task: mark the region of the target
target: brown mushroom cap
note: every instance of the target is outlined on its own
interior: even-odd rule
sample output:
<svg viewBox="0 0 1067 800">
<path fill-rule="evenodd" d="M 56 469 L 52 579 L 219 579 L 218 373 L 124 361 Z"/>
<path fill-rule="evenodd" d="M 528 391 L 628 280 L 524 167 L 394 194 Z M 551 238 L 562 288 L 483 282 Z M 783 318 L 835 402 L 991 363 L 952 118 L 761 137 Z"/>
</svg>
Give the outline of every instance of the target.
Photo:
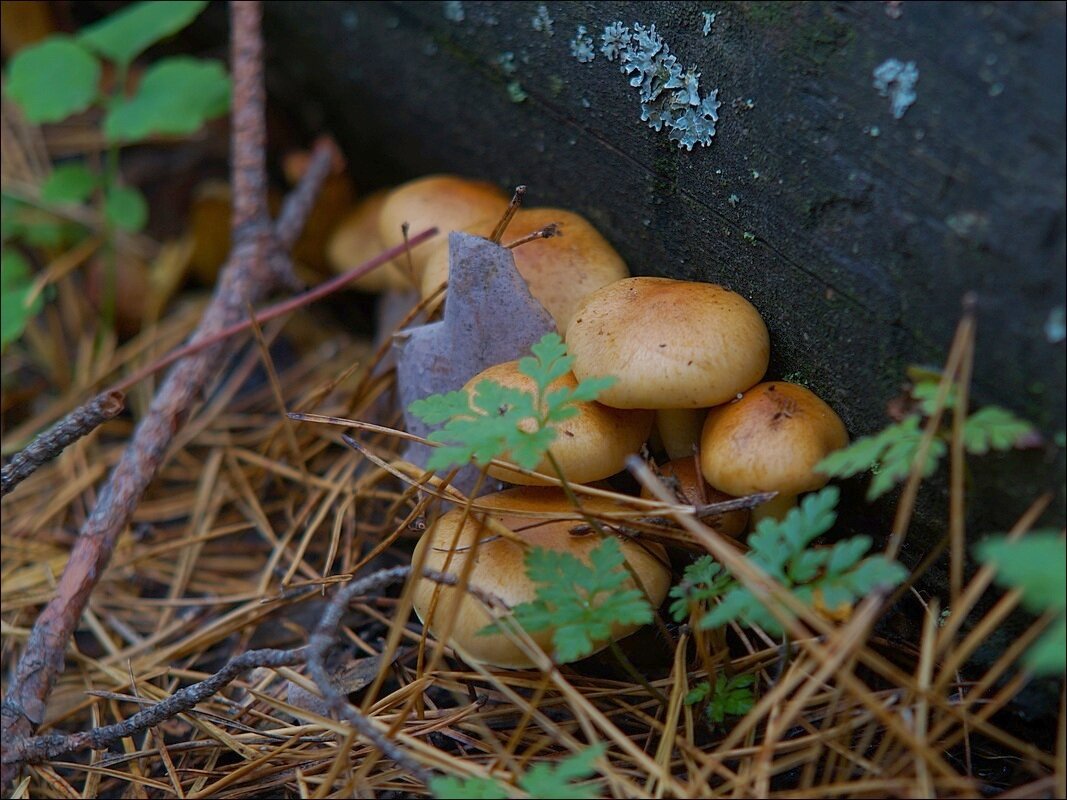
<svg viewBox="0 0 1067 800">
<path fill-rule="evenodd" d="M 431 226 L 437 226 L 440 236 L 447 240 L 450 231 L 462 230 L 481 219 L 503 214 L 509 199 L 497 186 L 452 175 L 432 175 L 410 181 L 394 189 L 389 195 L 379 214 L 379 234 L 384 247 L 389 248 L 403 244 L 402 224 L 409 223 L 409 235 L 414 235 Z M 431 249 L 423 245 L 410 251 L 417 278 L 421 275 Z"/>
<path fill-rule="evenodd" d="M 650 277 L 635 277 L 618 281 L 593 292 L 579 305 L 565 335 L 569 351 L 575 358 L 574 372 L 580 380 L 593 375 L 613 375 L 619 380 L 599 397 L 602 403 L 622 408 L 696 408 L 720 404 L 761 380 L 769 361 L 769 335 L 760 314 L 745 298 L 718 285 Z"/>
<path fill-rule="evenodd" d="M 555 223 L 559 223 L 560 235 L 525 243 L 512 250 L 517 270 L 526 282 L 532 295 L 553 317 L 559 330 L 564 332 L 579 302 L 595 290 L 630 275 L 626 264 L 602 235 L 582 216 L 565 210 L 552 208 L 519 209 L 508 226 L 502 239 L 505 245 Z M 448 247 L 439 245 L 429 254 L 422 278 L 422 297 L 429 297 L 448 277 Z M 497 223 L 497 217 L 483 220 L 467 228 L 465 232 L 484 237 L 492 233 Z"/>
<path fill-rule="evenodd" d="M 379 215 L 389 194 L 388 190 L 380 190 L 365 198 L 349 210 L 338 224 L 328 242 L 327 255 L 330 265 L 335 272 L 344 273 L 377 256 L 386 249 L 379 234 Z M 404 275 L 396 260 L 379 267 L 349 285 L 353 288 L 370 293 L 377 293 L 392 289 L 410 288 L 410 282 Z"/>
<path fill-rule="evenodd" d="M 536 586 L 526 576 L 523 547 L 493 533 L 470 516 L 460 529 L 465 511 L 460 507 L 445 514 L 422 535 L 412 559 L 415 564 L 425 552 L 424 567 L 461 576 L 468 558 L 475 557 L 469 580 L 471 586 L 500 598 L 510 606 L 536 599 Z M 597 532 L 577 536 L 569 531 L 583 521 L 560 489 L 547 487 L 521 487 L 478 498 L 478 504 L 500 509 L 492 515 L 510 529 L 520 534 L 532 546 L 568 552 L 588 564 L 588 554 L 604 540 Z M 479 637 L 478 632 L 493 621 L 491 616 L 479 600 L 451 586 L 440 586 L 424 578 L 416 584 L 413 597 L 415 612 L 433 633 L 444 629 L 449 618 L 455 618 L 450 640 L 479 662 L 505 668 L 527 668 L 535 665 L 524 652 L 501 632 Z M 619 539 L 620 547 L 632 572 L 620 591 L 636 588 L 635 574 L 654 608 L 661 604 L 670 586 L 670 574 L 664 549 L 658 545 Z M 593 513 L 624 509 L 612 501 L 600 498 L 583 498 L 583 506 Z M 508 512 L 569 513 L 570 519 L 549 522 Z M 547 654 L 553 652 L 551 629 L 529 634 Z M 617 640 L 638 629 L 636 625 L 615 625 L 610 638 Z M 435 589 L 438 599 L 430 617 Z M 476 550 L 472 547 L 477 536 L 482 540 Z M 608 645 L 606 640 L 597 649 Z"/>
<path fill-rule="evenodd" d="M 605 478 L 622 470 L 627 456 L 638 451 L 649 435 L 654 417 L 653 412 L 644 410 L 626 410 L 611 408 L 596 402 L 576 403 L 579 414 L 556 424 L 557 438 L 548 450 L 556 459 L 569 482 L 587 483 Z M 471 379 L 463 388 L 471 393 L 481 380 L 491 380 L 503 386 L 531 393 L 536 392 L 536 385 L 533 379 L 518 371 L 518 361 L 511 361 L 488 368 Z M 545 481 L 499 467 L 490 467 L 488 474 L 500 480 L 523 485 L 544 485 Z M 549 392 L 576 387 L 577 381 L 571 372 L 550 383 Z M 535 467 L 536 471 L 551 475 L 555 473 L 546 457 Z"/>
<path fill-rule="evenodd" d="M 708 485 L 698 472 L 694 456 L 668 461 L 657 468 L 670 489 L 672 478 L 676 486 L 676 494 L 681 502 L 691 505 L 709 504 L 724 502 L 735 498 Z M 750 513 L 746 508 L 702 518 L 702 522 L 725 536 L 736 537 L 743 533 L 748 523 Z M 641 489 L 641 498 L 653 499 L 652 493 L 646 488 Z"/>
<path fill-rule="evenodd" d="M 821 488 L 828 482 L 827 476 L 814 471 L 815 465 L 831 452 L 847 445 L 849 439 L 843 422 L 827 404 L 803 386 L 784 382 L 760 383 L 745 393 L 742 399 L 710 410 L 703 429 L 701 451 L 701 468 L 709 484 L 729 494 L 740 495 L 769 491 L 791 496 Z"/>
</svg>

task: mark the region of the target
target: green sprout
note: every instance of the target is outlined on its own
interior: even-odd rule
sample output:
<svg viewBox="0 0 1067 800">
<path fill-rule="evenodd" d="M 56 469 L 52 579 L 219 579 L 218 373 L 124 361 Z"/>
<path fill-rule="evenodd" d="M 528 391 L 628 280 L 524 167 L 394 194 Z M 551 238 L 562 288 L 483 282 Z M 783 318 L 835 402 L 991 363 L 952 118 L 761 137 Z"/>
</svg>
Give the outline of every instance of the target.
<svg viewBox="0 0 1067 800">
<path fill-rule="evenodd" d="M 1035 530 L 1014 542 L 1003 536 L 991 537 L 976 547 L 976 555 L 980 561 L 997 569 L 996 581 L 1007 587 L 1018 589 L 1022 592 L 1021 605 L 1032 612 L 1041 614 L 1049 612 L 1054 613 L 1054 620 L 1047 630 L 1025 655 L 1025 665 L 1037 675 L 1061 675 L 1067 667 L 1067 544 L 1061 534 L 1054 530 Z"/>
<path fill-rule="evenodd" d="M 604 743 L 596 743 L 580 752 L 552 764 L 539 763 L 534 765 L 518 779 L 518 787 L 532 798 L 558 798 L 562 800 L 592 800 L 600 795 L 596 786 L 577 784 L 593 776 L 596 771 L 593 764 L 606 750 Z M 506 787 L 496 780 L 482 777 L 462 778 L 444 776 L 434 778 L 429 786 L 436 797 L 451 800 L 501 800 L 508 797 Z"/>
<path fill-rule="evenodd" d="M 876 587 L 894 587 L 906 577 L 907 571 L 902 565 L 883 556 L 864 557 L 871 547 L 872 538 L 862 535 L 840 541 L 829 547 L 811 547 L 812 542 L 830 530 L 835 522 L 839 490 L 835 487 L 828 487 L 819 492 L 809 495 L 781 521 L 770 518 L 763 519 L 748 540 L 750 550 L 746 558 L 788 590 L 804 605 L 813 608 L 817 600 L 830 609 L 853 603 Z M 759 627 L 771 635 L 780 636 L 785 632 L 778 620 L 754 593 L 731 576 L 724 576 L 719 565 L 706 555 L 687 568 L 682 584 L 673 588 L 671 614 L 680 622 L 698 605 L 709 606 L 708 611 L 700 615 L 698 625 L 701 629 L 715 629 L 732 622 Z"/>
<path fill-rule="evenodd" d="M 708 700 L 705 710 L 705 715 L 709 723 L 714 727 L 723 723 L 727 717 L 740 717 L 747 713 L 755 704 L 755 697 L 753 687 L 756 677 L 752 674 L 742 674 L 728 677 L 725 673 L 718 673 L 713 691 L 710 682 L 705 681 L 694 686 L 686 696 L 684 701 L 689 706 Z"/>
<path fill-rule="evenodd" d="M 410 403 L 409 411 L 428 424 L 445 423 L 441 429 L 430 434 L 429 440 L 444 445 L 433 450 L 427 465 L 432 470 L 446 469 L 473 461 L 482 467 L 494 459 L 508 458 L 523 469 L 533 469 L 541 460 L 557 436 L 555 425 L 578 414 L 577 404 L 592 401 L 616 380 L 612 377 L 584 379 L 573 388 L 565 387 L 549 391 L 550 384 L 572 370 L 573 356 L 566 355 L 566 347 L 557 333 L 548 333 L 530 349 L 533 355 L 520 359 L 518 370 L 535 382 L 535 393 L 503 386 L 491 380 L 483 380 L 475 385 L 473 395 L 461 390 L 427 397 Z"/>
<path fill-rule="evenodd" d="M 517 605 L 513 610 L 514 617 L 526 631 L 535 632 L 551 628 L 553 633 L 554 658 L 561 663 L 578 660 L 592 653 L 599 642 L 609 641 L 613 625 L 645 625 L 653 620 L 653 610 L 641 589 L 621 589 L 631 576 L 624 567 L 625 557 L 616 538 L 607 538 L 590 552 L 588 565 L 569 554 L 532 547 L 525 558 L 527 576 L 537 584 L 535 600 Z M 489 634 L 499 631 L 494 623 L 479 632 Z"/>
<path fill-rule="evenodd" d="M 858 439 L 848 447 L 830 454 L 816 466 L 817 471 L 832 477 L 847 478 L 869 470 L 874 472 L 867 496 L 872 501 L 883 495 L 908 476 L 918 456 L 924 434 L 922 419 L 935 413 L 935 400 L 939 389 L 940 375 L 916 381 L 910 392 L 919 410 L 874 435 Z M 964 422 L 962 434 L 964 447 L 970 454 L 981 455 L 993 450 L 1005 451 L 1018 446 L 1035 432 L 1033 426 L 1002 408 L 990 405 L 968 416 Z M 932 476 L 947 452 L 951 434 L 947 428 L 938 432 L 927 450 L 921 469 L 923 478 Z M 956 393 L 954 385 L 947 396 L 945 408 L 951 410 L 956 405 Z"/>
</svg>

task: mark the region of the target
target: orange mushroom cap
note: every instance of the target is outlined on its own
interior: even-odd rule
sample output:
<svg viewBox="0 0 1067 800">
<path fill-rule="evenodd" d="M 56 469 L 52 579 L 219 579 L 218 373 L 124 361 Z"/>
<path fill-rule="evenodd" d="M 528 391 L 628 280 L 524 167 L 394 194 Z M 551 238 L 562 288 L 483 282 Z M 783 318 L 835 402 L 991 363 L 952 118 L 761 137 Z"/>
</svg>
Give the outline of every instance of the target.
<svg viewBox="0 0 1067 800">
<path fill-rule="evenodd" d="M 622 470 L 628 455 L 638 452 L 650 433 L 654 413 L 643 409 L 627 410 L 612 408 L 596 402 L 576 403 L 577 415 L 555 424 L 557 437 L 548 450 L 556 460 L 568 481 L 584 484 L 608 477 Z M 535 381 L 518 370 L 519 361 L 512 361 L 490 367 L 472 378 L 463 388 L 472 393 L 479 382 L 487 380 L 532 394 L 537 390 Z M 545 481 L 504 468 L 494 466 L 489 468 L 489 475 L 503 481 L 525 485 L 544 485 Z M 573 373 L 567 373 L 551 383 L 547 391 L 552 392 L 564 388 L 573 389 L 578 385 Z M 535 471 L 550 475 L 555 474 L 547 457 L 535 467 Z"/>
<path fill-rule="evenodd" d="M 729 494 L 742 495 L 775 490 L 785 497 L 822 488 L 828 481 L 828 477 L 815 471 L 814 466 L 831 452 L 848 444 L 847 432 L 841 419 L 827 404 L 803 386 L 784 382 L 766 382 L 753 387 L 739 400 L 710 410 L 702 432 L 701 465 L 704 476 L 711 485 Z"/>
<path fill-rule="evenodd" d="M 559 235 L 522 244 L 512 250 L 517 270 L 526 282 L 532 295 L 553 317 L 559 330 L 564 332 L 579 303 L 593 291 L 630 275 L 626 264 L 604 237 L 584 218 L 576 213 L 554 208 L 519 209 L 508 226 L 502 239 L 506 245 L 556 222 L 559 226 Z M 429 297 L 448 277 L 448 247 L 439 245 L 430 252 L 422 278 L 422 297 Z M 492 233 L 497 223 L 497 218 L 482 220 L 466 229 L 468 233 L 485 237 Z"/>
<path fill-rule="evenodd" d="M 333 270 L 338 273 L 344 273 L 377 256 L 386 249 L 379 234 L 379 224 L 380 212 L 388 197 L 388 190 L 380 190 L 365 198 L 349 210 L 337 225 L 327 245 L 327 258 Z M 411 286 L 409 279 L 405 277 L 401 268 L 395 260 L 377 268 L 351 284 L 352 288 L 371 293 L 383 292 L 388 289 L 405 289 Z"/>
<path fill-rule="evenodd" d="M 503 191 L 492 184 L 451 175 L 430 175 L 410 181 L 392 190 L 382 208 L 379 217 L 379 234 L 384 247 L 389 248 L 403 244 L 402 224 L 409 223 L 409 236 L 435 225 L 445 241 L 451 231 L 462 230 L 481 219 L 502 214 L 509 200 Z M 430 253 L 430 248 L 423 246 L 411 250 L 412 263 L 418 282 Z"/>
<path fill-rule="evenodd" d="M 743 297 L 718 285 L 651 277 L 637 277 L 621 280 L 595 291 L 580 304 L 565 334 L 569 352 L 575 357 L 574 374 L 581 380 L 593 375 L 613 375 L 619 380 L 600 395 L 599 402 L 621 408 L 697 408 L 720 404 L 759 381 L 767 369 L 770 348 L 768 330 L 756 309 Z"/>
<path fill-rule="evenodd" d="M 501 598 L 509 607 L 536 599 L 536 586 L 526 575 L 523 546 L 497 535 L 476 519 L 477 511 L 466 517 L 461 507 L 444 514 L 421 538 L 413 556 L 413 564 L 425 557 L 424 567 L 461 576 L 467 568 L 467 559 L 474 558 L 469 574 L 469 586 Z M 493 518 L 520 535 L 532 546 L 567 552 L 588 564 L 589 553 L 604 540 L 597 532 L 579 535 L 570 531 L 583 520 L 560 489 L 548 487 L 521 487 L 478 498 L 478 505 L 491 507 Z M 450 618 L 454 620 L 449 641 L 471 658 L 489 665 L 510 668 L 527 668 L 536 665 L 522 649 L 503 634 L 478 635 L 494 619 L 479 600 L 453 586 L 442 586 L 422 577 L 413 592 L 414 609 L 422 621 L 435 634 L 446 629 Z M 637 588 L 634 575 L 654 608 L 663 602 L 671 582 L 664 548 L 652 543 L 639 544 L 624 538 L 618 540 L 631 574 L 619 591 Z M 623 506 L 604 498 L 583 498 L 583 507 L 592 513 L 623 510 Z M 542 649 L 551 654 L 553 630 L 547 629 L 529 634 Z M 615 624 L 610 639 L 619 640 L 640 626 Z M 568 514 L 567 519 L 553 521 L 531 518 L 530 514 Z M 606 639 L 596 649 L 601 649 L 609 643 Z"/>
</svg>

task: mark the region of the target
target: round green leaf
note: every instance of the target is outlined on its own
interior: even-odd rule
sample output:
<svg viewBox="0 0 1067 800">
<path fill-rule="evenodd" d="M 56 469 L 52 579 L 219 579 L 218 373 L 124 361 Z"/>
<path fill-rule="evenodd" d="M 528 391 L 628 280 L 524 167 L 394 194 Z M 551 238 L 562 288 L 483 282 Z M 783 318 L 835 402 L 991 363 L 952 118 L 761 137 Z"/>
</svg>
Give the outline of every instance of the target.
<svg viewBox="0 0 1067 800">
<path fill-rule="evenodd" d="M 25 259 L 18 251 L 5 248 L 0 255 L 0 346 L 4 346 L 20 337 L 30 319 L 38 313 L 42 305 L 42 300 L 39 294 L 32 302 L 27 303 L 32 290 L 32 279 L 30 267 Z"/>
<path fill-rule="evenodd" d="M 1053 622 L 1051 626 L 1025 655 L 1025 663 L 1036 675 L 1062 675 L 1067 667 L 1067 618 L 1062 617 L 1057 621 Z"/>
<path fill-rule="evenodd" d="M 100 75 L 100 66 L 97 60 L 70 37 L 54 36 L 37 45 L 20 51 L 10 62 L 7 90 L 29 120 L 36 123 L 57 122 L 88 108 L 95 99 Z"/>
<path fill-rule="evenodd" d="M 135 96 L 112 107 L 105 118 L 104 126 L 105 134 L 110 141 L 138 141 L 152 134 L 187 135 L 199 129 L 206 120 L 227 113 L 230 101 L 230 81 L 221 63 L 184 57 L 175 57 L 158 62 L 146 72 Z"/>
<path fill-rule="evenodd" d="M 19 216 L 25 206 L 22 202 L 3 194 L 0 198 L 0 241 L 5 243 L 20 236 L 24 232 L 24 227 Z"/>
<path fill-rule="evenodd" d="M 72 163 L 57 166 L 43 184 L 41 190 L 41 196 L 44 201 L 51 204 L 72 203 L 79 204 L 84 202 L 91 195 L 97 184 L 97 176 L 89 170 L 81 163 Z"/>
<path fill-rule="evenodd" d="M 104 57 L 123 65 L 127 65 L 152 44 L 186 27 L 207 5 L 206 0 L 156 0 L 158 1 L 136 3 L 84 29 L 78 37 L 83 44 Z"/>
<path fill-rule="evenodd" d="M 147 204 L 142 194 L 136 188 L 119 186 L 108 191 L 105 201 L 105 212 L 108 220 L 119 229 L 130 232 L 136 232 L 142 230 L 147 221 L 148 211 Z"/>
</svg>

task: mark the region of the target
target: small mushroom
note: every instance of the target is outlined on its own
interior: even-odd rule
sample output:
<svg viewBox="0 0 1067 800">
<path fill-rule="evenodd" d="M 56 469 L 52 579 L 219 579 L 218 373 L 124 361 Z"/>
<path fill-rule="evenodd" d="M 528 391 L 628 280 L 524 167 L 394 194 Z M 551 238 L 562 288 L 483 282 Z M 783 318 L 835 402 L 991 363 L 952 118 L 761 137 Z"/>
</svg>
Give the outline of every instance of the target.
<svg viewBox="0 0 1067 800">
<path fill-rule="evenodd" d="M 673 486 L 676 494 L 681 502 L 696 506 L 723 502 L 735 499 L 730 495 L 709 486 L 698 472 L 696 458 L 690 457 L 672 460 L 658 467 L 658 471 L 669 487 Z M 746 508 L 736 510 L 701 518 L 702 522 L 724 536 L 737 537 L 746 530 L 750 514 Z M 647 499 L 654 499 L 651 491 L 642 487 L 641 496 Z"/>
<path fill-rule="evenodd" d="M 469 586 L 502 599 L 509 607 L 536 599 L 536 585 L 526 576 L 523 546 L 495 534 L 461 507 L 448 512 L 423 534 L 412 557 L 415 564 L 425 557 L 424 567 L 461 576 L 467 568 L 467 559 L 474 558 L 469 574 Z M 459 647 L 469 658 L 491 666 L 520 669 L 536 666 L 529 656 L 504 634 L 477 635 L 494 620 L 479 600 L 455 587 L 439 585 L 423 577 L 415 586 L 413 597 L 415 612 L 431 632 L 444 631 L 452 621 L 449 643 Z M 567 552 L 588 564 L 588 554 L 603 541 L 603 536 L 594 532 L 576 536 L 571 530 L 582 520 L 561 490 L 549 487 L 519 487 L 479 498 L 479 504 L 493 508 L 492 516 L 533 546 Z M 619 591 L 635 588 L 639 584 L 654 608 L 663 602 L 671 581 L 665 551 L 659 545 L 619 539 L 631 575 Z M 583 498 L 583 506 L 592 513 L 623 509 L 611 500 L 599 498 Z M 547 629 L 529 634 L 540 647 L 551 654 L 553 630 Z M 573 518 L 553 521 L 522 516 L 518 513 L 572 513 Z M 638 626 L 616 624 L 611 631 L 611 641 L 620 639 L 635 631 Z M 599 643 L 598 650 L 610 644 L 607 640 Z"/>
<path fill-rule="evenodd" d="M 738 496 L 775 490 L 779 495 L 753 510 L 753 523 L 768 515 L 780 520 L 794 505 L 798 494 L 816 490 L 826 485 L 828 477 L 814 470 L 815 465 L 831 452 L 847 445 L 849 439 L 843 422 L 827 404 L 803 386 L 785 382 L 766 382 L 753 387 L 738 401 L 710 409 L 703 429 L 701 444 L 701 468 L 708 483 L 719 490 Z"/>
<path fill-rule="evenodd" d="M 557 438 L 549 449 L 568 481 L 585 484 L 611 476 L 622 470 L 628 455 L 638 452 L 650 433 L 654 413 L 642 409 L 628 410 L 610 408 L 595 401 L 576 404 L 578 414 L 556 424 Z M 481 380 L 491 380 L 503 386 L 531 393 L 536 391 L 535 380 L 519 372 L 517 360 L 490 367 L 469 380 L 463 389 L 471 394 Z M 489 476 L 511 483 L 525 485 L 544 485 L 546 481 L 496 466 L 489 468 Z M 575 388 L 578 383 L 571 372 L 550 383 L 549 392 Z M 535 471 L 551 475 L 555 473 L 547 457 L 535 467 Z M 531 418 L 528 425 L 532 433 L 534 422 Z"/>
<path fill-rule="evenodd" d="M 379 234 L 384 247 L 389 248 L 402 244 L 404 240 L 402 227 L 406 222 L 412 235 L 432 226 L 436 226 L 441 237 L 447 241 L 449 232 L 462 230 L 481 219 L 500 214 L 500 209 L 507 205 L 508 197 L 497 186 L 452 175 L 431 175 L 410 181 L 392 190 L 381 208 L 379 216 Z M 411 251 L 411 261 L 418 284 L 430 252 L 430 248 L 420 247 Z"/>
<path fill-rule="evenodd" d="M 376 256 L 386 249 L 379 234 L 379 222 L 380 212 L 388 196 L 388 190 L 379 190 L 352 207 L 340 221 L 331 236 L 327 246 L 327 258 L 332 269 L 339 274 L 354 268 Z M 369 293 L 379 293 L 392 289 L 403 290 L 412 288 L 410 281 L 396 261 L 391 261 L 351 283 L 352 288 Z"/>
<path fill-rule="evenodd" d="M 760 314 L 745 298 L 718 285 L 650 277 L 635 277 L 618 281 L 593 292 L 579 305 L 565 335 L 569 351 L 575 358 L 574 373 L 580 380 L 593 375 L 613 375 L 617 382 L 599 396 L 599 402 L 619 408 L 688 409 L 719 405 L 761 380 L 769 361 L 769 335 Z"/>
<path fill-rule="evenodd" d="M 553 317 L 559 330 L 564 331 L 582 299 L 594 291 L 629 275 L 627 265 L 604 237 L 583 217 L 573 212 L 554 208 L 519 209 L 512 219 L 507 230 L 506 242 L 516 242 L 554 224 L 558 226 L 558 234 L 547 238 L 530 240 L 512 249 L 516 267 L 528 286 L 533 297 L 540 302 Z M 434 248 L 428 257 L 422 279 L 422 297 L 429 297 L 448 277 L 448 248 L 442 243 Z M 488 238 L 498 221 L 494 218 L 481 221 L 469 227 L 466 232 Z"/>
</svg>

